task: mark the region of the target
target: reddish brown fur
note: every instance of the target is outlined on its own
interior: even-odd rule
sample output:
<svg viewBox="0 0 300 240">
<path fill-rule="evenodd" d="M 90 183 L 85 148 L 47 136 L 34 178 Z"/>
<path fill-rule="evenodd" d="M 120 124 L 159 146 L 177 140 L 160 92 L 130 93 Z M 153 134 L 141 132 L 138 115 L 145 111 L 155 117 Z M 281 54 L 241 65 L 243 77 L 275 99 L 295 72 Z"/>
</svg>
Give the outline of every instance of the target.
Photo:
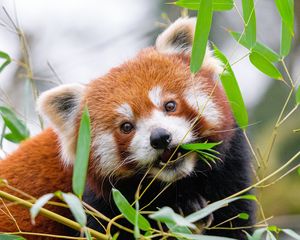
<svg viewBox="0 0 300 240">
<path fill-rule="evenodd" d="M 116 142 L 123 144 L 119 145 L 119 152 L 124 154 L 132 138 L 134 133 L 128 135 L 119 133 L 120 124 L 128 119 L 120 117 L 120 114 L 116 110 L 119 106 L 125 103 L 129 104 L 133 111 L 135 119 L 145 118 L 149 116 L 155 107 L 148 96 L 150 90 L 155 87 L 159 86 L 169 94 L 176 96 L 178 99 L 169 99 L 163 94 L 164 100 L 175 100 L 179 102 L 178 107 L 174 115 L 183 117 L 189 120 L 191 120 L 199 114 L 189 106 L 185 101 L 183 96 L 185 91 L 190 85 L 191 75 L 189 67 L 190 58 L 185 54 L 174 54 L 166 55 L 160 53 L 153 48 L 149 48 L 140 52 L 137 57 L 113 69 L 106 75 L 98 79 L 93 81 L 88 85 L 85 97 L 90 113 L 92 125 L 92 129 L 98 129 L 92 134 L 96 135 L 108 129 L 113 132 Z M 195 82 L 201 82 L 208 97 L 213 90 L 212 98 L 218 108 L 222 117 L 222 122 L 218 126 L 214 126 L 201 117 L 195 127 L 198 131 L 200 137 L 203 130 L 210 130 L 217 133 L 209 136 L 211 140 L 219 141 L 230 136 L 230 131 L 226 131 L 234 126 L 234 122 L 228 102 L 221 86 L 215 80 L 216 76 L 215 69 L 205 68 L 205 65 L 201 70 L 194 78 Z M 90 184 L 95 192 L 100 192 L 104 189 L 99 189 L 99 185 L 103 180 L 101 175 L 97 172 L 93 171 L 98 163 L 92 157 L 90 167 L 89 178 Z M 129 170 L 125 164 L 124 166 L 118 169 L 118 173 L 121 174 Z"/>
<path fill-rule="evenodd" d="M 187 104 L 183 97 L 184 91 L 188 86 L 191 76 L 189 66 L 189 57 L 183 54 L 165 55 L 158 53 L 153 47 L 144 50 L 134 59 L 112 70 L 106 75 L 90 83 L 85 94 L 83 104 L 87 103 L 91 119 L 93 137 L 105 130 L 110 129 L 118 143 L 127 143 L 119 146 L 119 152 L 126 155 L 126 150 L 133 135 L 120 134 L 119 124 L 126 119 L 122 119 L 116 110 L 121 104 L 128 103 L 131 107 L 136 118 L 148 117 L 155 107 L 148 97 L 149 89 L 159 86 L 170 94 L 177 96 L 178 108 L 174 115 L 184 117 L 191 120 L 199 114 Z M 58 190 L 67 192 L 71 190 L 71 169 L 63 168 L 59 154 L 57 135 L 49 129 L 36 137 L 22 144 L 19 149 L 0 164 L 0 177 L 8 180 L 10 184 L 35 197 Z M 202 117 L 196 126 L 201 136 L 202 130 L 223 131 L 233 127 L 234 122 L 229 105 L 221 87 L 217 84 L 212 97 L 222 117 L 222 123 L 217 126 L 213 126 Z M 23 231 L 45 232 L 55 234 L 63 234 L 62 226 L 42 217 L 38 217 L 36 226 L 31 226 L 28 210 L 14 206 L 9 208 Z M 93 159 L 93 149 L 92 149 L 88 175 L 90 187 L 97 193 L 101 192 L 102 175 L 97 171 L 99 162 Z M 209 96 L 215 85 L 215 71 L 205 67 L 196 75 L 194 80 L 205 86 L 205 91 Z M 0 231 L 15 231 L 16 229 L 13 223 L 7 216 L 0 212 Z M 229 132 L 215 133 L 211 138 L 218 139 L 223 139 L 229 136 Z M 118 171 L 128 171 L 128 166 L 125 166 Z M 56 208 L 49 206 L 51 210 L 58 210 Z M 75 127 L 78 128 L 78 120 Z"/>
<path fill-rule="evenodd" d="M 10 185 L 36 198 L 48 193 L 58 190 L 66 192 L 71 191 L 71 176 L 72 172 L 70 168 L 65 168 L 62 164 L 59 154 L 59 150 L 57 136 L 51 129 L 47 129 L 37 136 L 22 143 L 18 150 L 7 157 L 4 161 L 0 161 L 0 178 L 6 179 Z M 37 217 L 35 226 L 31 224 L 29 210 L 22 207 L 6 203 L 9 209 L 22 231 L 27 232 L 33 232 L 53 234 L 64 234 L 65 230 L 64 226 L 41 216 Z M 12 219 L 5 215 L 6 210 L 0 201 L 0 232 L 16 232 L 17 228 Z M 69 216 L 68 212 L 60 208 L 48 205 L 47 209 Z M 0 185 L 0 190 L 8 192 L 24 199 L 29 199 L 21 195 Z M 47 239 L 34 236 L 30 239 Z M 26 239 L 29 239 L 26 234 Z"/>
</svg>

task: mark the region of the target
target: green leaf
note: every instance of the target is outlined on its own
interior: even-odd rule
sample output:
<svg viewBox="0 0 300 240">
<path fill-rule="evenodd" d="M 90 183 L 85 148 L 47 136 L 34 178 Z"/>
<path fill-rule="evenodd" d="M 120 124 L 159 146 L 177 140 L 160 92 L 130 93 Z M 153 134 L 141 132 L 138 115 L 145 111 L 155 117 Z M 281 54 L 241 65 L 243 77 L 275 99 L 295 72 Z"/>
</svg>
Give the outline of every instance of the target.
<svg viewBox="0 0 300 240">
<path fill-rule="evenodd" d="M 300 240 L 300 235 L 293 231 L 294 230 L 288 229 L 282 229 L 282 233 L 283 232 L 287 235 L 293 238 L 293 239 Z"/>
<path fill-rule="evenodd" d="M 189 150 L 207 150 L 212 148 L 222 143 L 222 142 L 213 143 L 209 143 L 205 142 L 206 143 L 197 143 L 187 144 L 183 144 L 180 146 L 182 149 Z"/>
<path fill-rule="evenodd" d="M 282 19 L 282 20 L 286 25 L 291 35 L 294 35 L 294 0 L 275 0 L 275 3 L 278 10 Z"/>
<path fill-rule="evenodd" d="M 53 197 L 54 197 L 54 194 L 52 193 L 48 193 L 50 194 L 46 194 L 42 196 L 38 199 L 36 201 L 33 206 L 32 206 L 30 210 L 31 220 L 32 224 L 35 224 L 35 219 L 40 211 L 41 208 Z"/>
<path fill-rule="evenodd" d="M 274 225 L 271 225 L 267 227 L 268 230 L 273 232 L 278 233 L 282 230 L 281 229 Z"/>
<path fill-rule="evenodd" d="M 254 51 L 252 53 L 251 51 L 249 58 L 251 62 L 256 68 L 270 77 L 275 79 L 282 80 L 283 80 L 283 78 L 281 74 L 277 68 L 267 59 L 259 53 Z"/>
<path fill-rule="evenodd" d="M 28 138 L 30 134 L 29 131 L 25 125 L 16 115 L 12 110 L 6 107 L 2 106 L 0 106 L 0 113 L 6 126 L 10 131 L 10 133 L 5 135 L 4 137 L 8 140 L 13 142 L 18 143 Z"/>
<path fill-rule="evenodd" d="M 280 55 L 278 55 L 275 51 L 261 43 L 257 42 L 256 42 L 252 48 L 248 45 L 244 33 L 241 37 L 241 33 L 230 31 L 230 33 L 236 41 L 240 43 L 243 46 L 250 50 L 253 50 L 260 53 L 271 62 L 278 62 L 280 59 Z"/>
<path fill-rule="evenodd" d="M 208 38 L 210 31 L 212 20 L 213 13 L 212 6 L 212 0 L 200 0 L 200 3 L 198 12 L 194 38 L 192 49 L 192 51 L 190 67 L 192 73 L 197 73 L 200 68 L 201 68 L 204 58 L 206 51 Z"/>
<path fill-rule="evenodd" d="M 87 171 L 89 159 L 91 140 L 90 119 L 88 110 L 86 105 L 82 114 L 80 125 L 78 138 L 77 142 L 76 157 L 74 165 L 72 184 L 73 188 L 73 192 L 80 198 L 82 197 L 84 191 L 86 180 Z"/>
<path fill-rule="evenodd" d="M 114 234 L 112 238 L 112 240 L 117 240 L 119 236 L 119 232 L 118 232 Z"/>
<path fill-rule="evenodd" d="M 1 66 L 0 64 L 0 72 L 11 62 L 11 58 L 10 57 L 7 53 L 0 51 L 0 59 L 4 59 L 5 60 L 2 64 Z"/>
<path fill-rule="evenodd" d="M 63 199 L 68 205 L 77 223 L 79 223 L 81 226 L 82 227 L 86 226 L 87 222 L 87 218 L 81 202 L 78 197 L 73 194 L 69 193 L 61 193 Z"/>
<path fill-rule="evenodd" d="M 299 176 L 300 174 L 300 166 L 297 170 L 298 174 Z"/>
<path fill-rule="evenodd" d="M 208 205 L 204 208 L 187 216 L 188 217 L 184 218 L 190 222 L 195 222 L 200 220 L 211 214 L 213 212 L 221 208 L 226 206 L 230 203 L 238 200 L 245 199 L 249 199 L 248 195 L 244 196 L 229 199 L 225 199 L 212 203 Z"/>
<path fill-rule="evenodd" d="M 180 215 L 176 213 L 169 207 L 163 207 L 156 212 L 148 216 L 151 218 L 161 222 L 164 223 L 178 226 L 187 227 L 194 229 L 197 227 L 193 224 L 191 222 Z"/>
<path fill-rule="evenodd" d="M 253 48 L 254 51 L 258 52 L 262 55 L 267 59 L 272 62 L 278 62 L 280 59 L 280 57 L 275 51 L 268 47 L 262 44 L 263 43 L 256 42 Z"/>
<path fill-rule="evenodd" d="M 84 230 L 85 235 L 87 239 L 88 240 L 92 240 L 93 239 L 88 229 L 88 228 L 85 227 Z"/>
<path fill-rule="evenodd" d="M 238 218 L 245 220 L 248 220 L 249 218 L 249 214 L 247 213 L 240 213 L 238 216 Z"/>
<path fill-rule="evenodd" d="M 134 231 L 134 235 L 135 239 L 139 239 L 140 237 L 139 223 L 138 219 L 139 221 L 139 203 L 138 198 L 136 198 L 135 207 L 135 216 Z"/>
<path fill-rule="evenodd" d="M 213 0 L 212 3 L 213 12 L 214 11 L 226 11 L 231 10 L 234 6 L 233 0 Z M 175 5 L 186 8 L 192 10 L 198 10 L 200 6 L 200 4 L 199 0 L 180 0 L 175 2 Z"/>
<path fill-rule="evenodd" d="M 12 235 L 4 234 L 0 234 L 0 239 L 3 240 L 25 240 L 25 238 L 21 237 L 22 236 Z"/>
<path fill-rule="evenodd" d="M 296 103 L 299 104 L 300 104 L 300 86 L 299 86 L 296 92 Z"/>
<path fill-rule="evenodd" d="M 283 57 L 287 56 L 289 53 L 291 48 L 292 40 L 292 35 L 287 26 L 285 22 L 282 21 L 281 26 L 281 33 L 280 50 L 280 55 Z"/>
<path fill-rule="evenodd" d="M 257 201 L 257 199 L 255 195 L 247 194 L 249 195 L 244 195 L 240 197 L 242 199 L 254 201 Z"/>
<path fill-rule="evenodd" d="M 172 232 L 183 233 L 188 234 L 192 234 L 192 232 L 188 227 L 184 226 L 179 226 L 175 223 L 165 223 L 170 231 Z"/>
<path fill-rule="evenodd" d="M 266 240 L 276 240 L 276 238 L 273 234 L 273 233 L 267 230 L 267 233 Z"/>
<path fill-rule="evenodd" d="M 189 234 L 179 233 L 175 233 L 174 232 L 175 236 L 190 240 L 236 240 L 236 239 L 225 237 L 215 236 L 201 235 Z"/>
<path fill-rule="evenodd" d="M 245 31 L 246 41 L 248 46 L 252 47 L 255 45 L 256 41 L 256 21 L 255 8 L 253 0 L 242 0 L 243 17 L 245 24 Z"/>
<path fill-rule="evenodd" d="M 267 228 L 261 228 L 256 230 L 255 230 L 252 236 L 249 236 L 247 233 L 248 240 L 262 240 L 263 233 L 264 234 L 267 230 Z"/>
<path fill-rule="evenodd" d="M 136 214 L 137 214 L 135 209 L 133 208 L 122 194 L 121 192 L 116 189 L 112 189 L 113 194 L 113 198 L 115 203 L 119 210 L 130 223 L 135 224 Z M 139 213 L 138 214 L 138 224 L 139 228 L 145 231 L 149 230 L 151 227 L 149 222 Z"/>
<path fill-rule="evenodd" d="M 282 20 L 281 27 L 281 34 L 280 53 L 283 58 L 284 57 L 288 55 L 290 51 L 291 48 L 292 38 L 294 35 L 294 0 L 275 0 L 276 6 L 280 14 Z"/>
<path fill-rule="evenodd" d="M 232 110 L 234 116 L 239 127 L 243 129 L 246 129 L 248 125 L 248 114 L 239 86 L 233 71 L 227 59 L 223 53 L 214 45 L 213 46 L 215 55 L 221 62 L 223 64 L 224 70 L 220 76 L 221 81 L 227 97 Z"/>
</svg>

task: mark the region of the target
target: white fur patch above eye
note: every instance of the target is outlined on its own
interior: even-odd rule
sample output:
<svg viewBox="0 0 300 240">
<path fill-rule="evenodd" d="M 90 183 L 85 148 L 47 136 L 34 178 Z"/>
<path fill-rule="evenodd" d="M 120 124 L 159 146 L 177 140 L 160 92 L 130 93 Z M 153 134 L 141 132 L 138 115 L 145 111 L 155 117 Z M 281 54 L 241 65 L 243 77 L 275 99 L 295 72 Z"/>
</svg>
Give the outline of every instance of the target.
<svg viewBox="0 0 300 240">
<path fill-rule="evenodd" d="M 132 109 L 130 105 L 126 103 L 122 104 L 118 107 L 116 111 L 120 114 L 129 119 L 133 119 L 134 117 L 134 115 Z"/>
<path fill-rule="evenodd" d="M 162 91 L 161 87 L 158 86 L 153 88 L 149 91 L 148 96 L 149 98 L 154 105 L 159 108 L 162 104 Z"/>
<path fill-rule="evenodd" d="M 221 122 L 221 113 L 218 109 L 218 107 L 214 102 L 212 98 L 208 94 L 203 91 L 199 89 L 190 89 L 185 92 L 185 98 L 188 104 L 192 107 L 199 113 L 210 123 L 215 126 L 220 124 Z"/>
</svg>

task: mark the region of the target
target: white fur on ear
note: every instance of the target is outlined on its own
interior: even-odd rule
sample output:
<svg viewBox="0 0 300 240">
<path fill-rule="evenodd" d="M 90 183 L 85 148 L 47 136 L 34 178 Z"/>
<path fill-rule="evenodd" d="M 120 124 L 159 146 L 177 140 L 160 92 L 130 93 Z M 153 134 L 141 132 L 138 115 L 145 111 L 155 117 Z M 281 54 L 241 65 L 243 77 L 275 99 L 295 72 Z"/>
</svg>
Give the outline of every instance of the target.
<svg viewBox="0 0 300 240">
<path fill-rule="evenodd" d="M 178 19 L 167 28 L 164 32 L 159 35 L 156 41 L 156 48 L 159 52 L 164 53 L 175 53 L 190 52 L 191 50 L 195 28 L 196 23 L 196 19 L 194 18 L 190 18 L 184 17 L 186 18 L 180 18 Z"/>
<path fill-rule="evenodd" d="M 85 86 L 80 84 L 65 84 L 42 93 L 37 102 L 37 109 L 40 114 L 48 119 L 59 137 L 62 157 L 65 163 L 69 164 L 73 162 L 75 158 L 76 144 L 76 136 L 75 121 L 79 113 L 80 109 L 81 101 L 83 97 Z"/>
<path fill-rule="evenodd" d="M 156 47 L 157 51 L 166 54 L 173 54 L 184 53 L 189 54 L 191 53 L 194 35 L 196 23 L 196 18 L 190 18 L 184 17 L 186 18 L 179 18 L 173 23 L 163 32 L 159 35 L 156 41 Z M 221 73 L 223 68 L 221 67 L 220 63 L 217 59 L 213 57 L 212 52 L 208 45 L 206 51 L 202 67 L 208 68 L 212 70 L 217 74 Z"/>
</svg>

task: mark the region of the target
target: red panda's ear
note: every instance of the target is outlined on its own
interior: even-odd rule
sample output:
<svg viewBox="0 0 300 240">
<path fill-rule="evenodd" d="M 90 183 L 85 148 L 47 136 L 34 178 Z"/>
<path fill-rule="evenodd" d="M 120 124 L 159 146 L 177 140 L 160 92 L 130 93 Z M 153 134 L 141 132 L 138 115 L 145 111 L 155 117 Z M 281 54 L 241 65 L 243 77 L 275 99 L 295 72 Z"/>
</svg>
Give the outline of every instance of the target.
<svg viewBox="0 0 300 240">
<path fill-rule="evenodd" d="M 186 18 L 179 18 L 172 24 L 162 33 L 158 37 L 156 41 L 156 50 L 163 54 L 176 54 L 181 53 L 190 54 L 192 49 L 194 35 L 196 23 L 196 18 L 190 18 L 184 17 Z M 214 76 L 218 76 L 223 70 L 219 61 L 213 55 L 208 44 L 202 66 L 202 68 L 205 68 L 211 72 Z"/>
<path fill-rule="evenodd" d="M 193 42 L 194 30 L 195 32 L 196 19 L 194 18 L 179 18 L 172 24 L 162 33 L 159 35 L 156 41 L 156 48 L 159 52 L 164 53 L 180 53 L 185 52 L 189 53 L 191 50 Z"/>
<path fill-rule="evenodd" d="M 50 122 L 52 126 L 59 136 L 63 159 L 64 159 L 65 163 L 70 163 L 73 161 L 75 154 L 76 131 L 75 122 L 79 114 L 80 108 L 84 93 L 85 86 L 80 84 L 65 84 L 42 93 L 37 102 L 37 107 L 38 111 L 41 115 L 46 117 Z"/>
</svg>

